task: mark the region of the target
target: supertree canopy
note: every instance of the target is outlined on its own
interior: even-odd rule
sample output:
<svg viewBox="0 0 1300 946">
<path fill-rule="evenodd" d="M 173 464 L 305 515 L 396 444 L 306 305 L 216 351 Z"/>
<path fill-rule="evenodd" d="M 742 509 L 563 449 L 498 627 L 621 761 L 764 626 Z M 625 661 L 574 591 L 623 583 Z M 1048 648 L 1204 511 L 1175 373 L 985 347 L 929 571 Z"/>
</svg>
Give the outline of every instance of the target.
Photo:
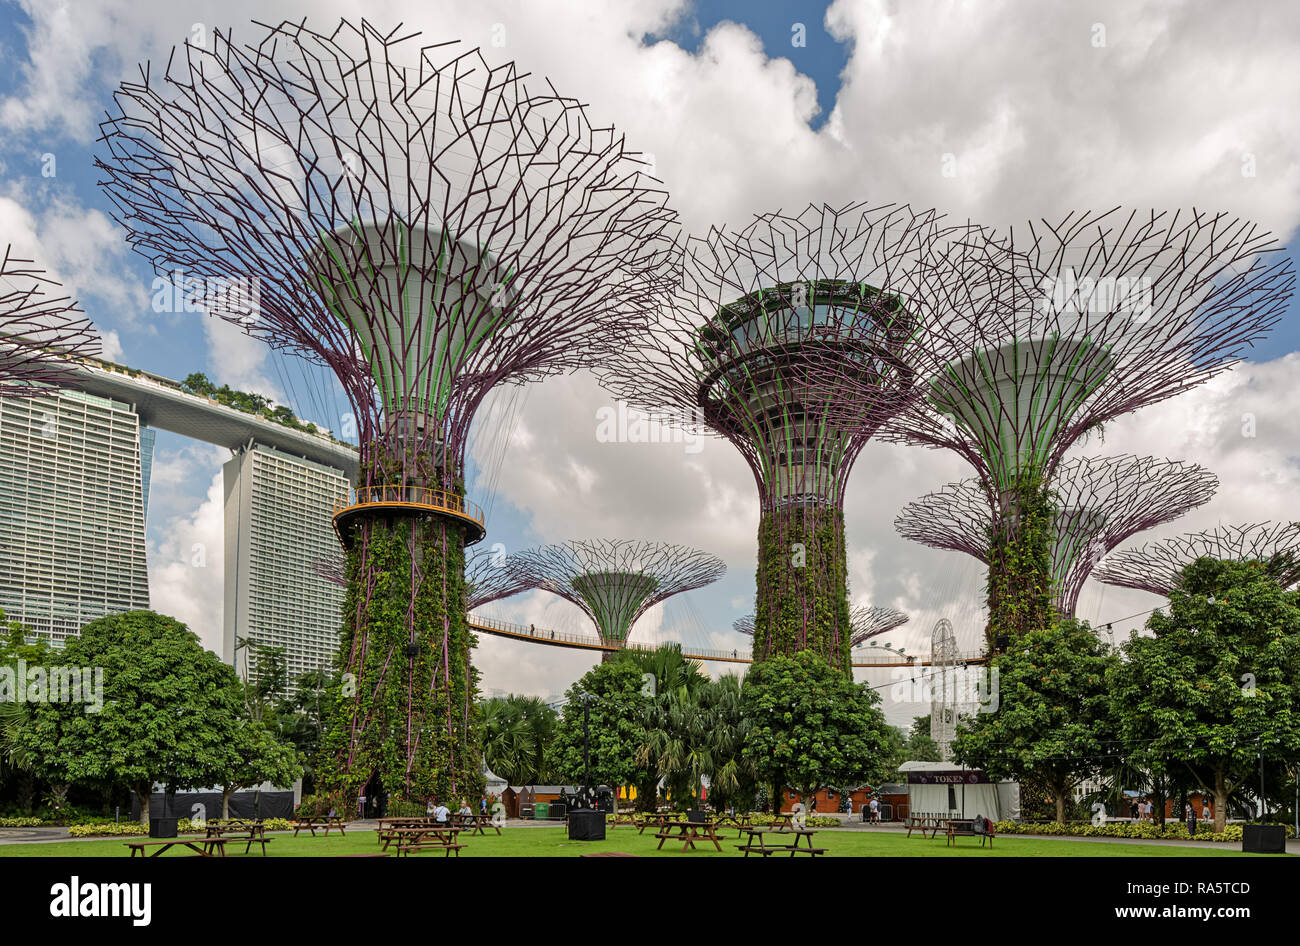
<svg viewBox="0 0 1300 946">
<path fill-rule="evenodd" d="M 894 608 L 875 606 L 861 606 L 852 609 L 850 617 L 851 625 L 850 647 L 857 647 L 870 640 L 907 623 L 910 619 L 908 615 Z M 755 629 L 755 620 L 752 614 L 733 621 L 733 629 L 747 636 L 753 636 Z"/>
<path fill-rule="evenodd" d="M 1121 456 L 1067 459 L 1059 465 L 1047 491 L 1052 504 L 1051 569 L 1053 606 L 1061 615 L 1072 616 L 1083 586 L 1099 559 L 1134 534 L 1176 518 L 1212 499 L 1219 483 L 1214 474 L 1194 464 L 1148 457 Z M 905 506 L 894 523 L 902 536 L 932 547 L 964 552 L 987 564 L 991 537 L 999 531 L 988 495 L 976 479 L 948 485 Z"/>
<path fill-rule="evenodd" d="M 24 397 L 42 393 L 44 386 L 60 386 L 71 377 L 71 360 L 96 355 L 99 351 L 98 337 L 75 303 L 65 297 L 51 297 L 48 293 L 59 285 L 30 261 L 13 256 L 12 246 L 5 246 L 0 258 L 0 397 Z"/>
<path fill-rule="evenodd" d="M 879 438 L 951 449 L 970 461 L 997 517 L 989 548 L 989 637 L 991 646 L 1050 621 L 1050 547 L 1054 528 L 1045 492 L 1064 453 L 1083 435 L 1111 419 L 1189 389 L 1231 365 L 1242 350 L 1261 337 L 1279 319 L 1294 286 L 1294 271 L 1275 240 L 1248 222 L 1202 213 L 1122 212 L 1070 214 L 1056 224 L 1034 224 L 1002 234 L 969 226 L 923 260 L 923 272 L 903 304 L 924 326 L 919 343 L 908 348 L 913 369 L 928 385 L 926 396 L 904 403 L 879 433 Z M 831 372 L 823 384 L 838 393 L 845 420 L 876 395 L 873 387 Z"/>
<path fill-rule="evenodd" d="M 649 608 L 675 595 L 708 585 L 725 575 L 725 564 L 717 557 L 701 551 L 669 543 L 632 540 L 572 540 L 565 543 L 543 546 L 516 553 L 536 586 L 559 596 L 580 608 L 593 622 L 603 644 L 618 649 L 626 646 L 635 623 Z M 609 659 L 613 652 L 606 652 L 604 659 Z"/>
<path fill-rule="evenodd" d="M 737 232 L 718 227 L 686 242 L 681 263 L 682 277 L 668 308 L 647 336 L 610 363 L 602 378 L 608 388 L 635 406 L 730 441 L 750 465 L 760 496 L 754 659 L 812 649 L 846 673 L 851 635 L 843 515 L 844 489 L 855 460 L 875 429 L 915 393 L 904 355 L 913 340 L 914 319 L 899 303 L 897 292 L 939 232 L 934 215 L 903 207 L 856 204 L 840 208 L 810 206 L 795 216 L 765 212 Z M 852 379 L 859 398 L 851 422 L 830 423 L 827 402 L 835 397 L 808 386 L 811 362 Z"/>
<path fill-rule="evenodd" d="M 1205 557 L 1222 560 L 1262 562 L 1269 575 L 1284 588 L 1290 588 L 1300 582 L 1300 522 L 1265 522 L 1256 524 L 1225 526 L 1153 542 L 1139 548 L 1120 551 L 1107 558 L 1094 572 L 1096 579 L 1107 584 L 1146 591 L 1163 596 L 1169 596 L 1181 581 L 1183 569 L 1197 559 Z"/>
<path fill-rule="evenodd" d="M 124 82 L 102 131 L 108 154 L 97 161 L 131 243 L 165 275 L 179 270 L 208 288 L 208 309 L 272 344 L 326 364 L 337 376 L 356 416 L 361 455 L 357 496 L 335 519 L 346 550 L 348 591 L 339 668 L 357 681 L 325 732 L 319 769 L 323 789 L 353 798 L 365 788 L 413 798 L 473 792 L 481 783 L 481 758 L 473 730 L 474 679 L 465 614 L 464 547 L 485 534 L 481 513 L 464 498 L 463 457 L 473 413 L 495 384 L 526 382 L 588 364 L 635 332 L 658 295 L 676 231 L 666 196 L 612 128 L 593 127 L 582 104 L 456 43 L 420 45 L 414 37 L 345 21 L 327 34 L 290 22 L 267 28 L 248 46 L 215 32 L 205 48 L 178 47 L 160 77 L 143 67 L 140 82 Z M 220 292 L 252 282 L 251 292 Z"/>
</svg>

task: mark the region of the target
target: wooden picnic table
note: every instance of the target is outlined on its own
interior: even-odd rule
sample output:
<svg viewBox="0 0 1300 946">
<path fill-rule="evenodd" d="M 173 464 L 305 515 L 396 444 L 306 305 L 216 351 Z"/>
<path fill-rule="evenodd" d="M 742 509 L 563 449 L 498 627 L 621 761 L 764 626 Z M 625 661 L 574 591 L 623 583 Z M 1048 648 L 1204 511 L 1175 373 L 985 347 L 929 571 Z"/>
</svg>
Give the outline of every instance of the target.
<svg viewBox="0 0 1300 946">
<path fill-rule="evenodd" d="M 457 826 L 465 829 L 469 829 L 471 834 L 486 835 L 485 828 L 494 828 L 499 836 L 501 834 L 500 825 L 492 821 L 492 815 L 482 814 L 466 814 L 455 813 L 453 817 L 453 823 Z"/>
<path fill-rule="evenodd" d="M 684 820 L 684 814 L 677 812 L 667 812 L 665 813 L 646 813 L 641 815 L 640 825 L 638 833 L 642 835 L 647 827 L 663 828 L 670 823 L 678 823 Z"/>
<path fill-rule="evenodd" d="M 710 822 L 697 822 L 673 820 L 665 823 L 654 836 L 660 839 L 657 849 L 661 849 L 667 840 L 683 840 L 682 851 L 695 850 L 695 840 L 711 841 L 719 852 L 723 850 L 716 832 L 716 826 Z"/>
<path fill-rule="evenodd" d="M 345 835 L 345 824 L 339 816 L 303 817 L 296 818 L 294 822 L 294 838 L 298 836 L 299 831 L 305 829 L 309 830 L 314 838 L 317 827 L 323 828 L 326 837 L 332 827 L 338 829 L 340 835 Z"/>
<path fill-rule="evenodd" d="M 207 838 L 216 838 L 247 839 L 245 854 L 249 853 L 252 843 L 259 843 L 262 848 L 262 854 L 266 857 L 266 846 L 272 839 L 266 838 L 264 821 L 224 821 L 208 821 L 205 828 Z"/>
<path fill-rule="evenodd" d="M 812 837 L 818 832 L 808 829 L 799 829 L 788 827 L 758 827 L 751 826 L 740 829 L 749 836 L 748 843 L 736 846 L 745 852 L 745 858 L 754 853 L 764 858 L 779 853 L 788 853 L 791 858 L 798 854 L 821 855 L 826 853 L 826 848 L 813 848 Z M 785 837 L 793 837 L 793 842 L 786 844 L 768 844 L 764 838 L 768 834 Z M 800 838 L 807 838 L 807 845 L 802 848 L 799 844 Z"/>
<path fill-rule="evenodd" d="M 927 829 L 931 832 L 930 837 L 935 837 L 940 830 L 944 829 L 947 816 L 932 814 L 915 814 L 909 816 L 907 820 L 908 837 L 910 837 L 913 830 L 919 830 L 925 839 Z"/>
<path fill-rule="evenodd" d="M 226 839 L 221 837 L 193 838 L 178 838 L 173 839 L 125 842 L 130 850 L 130 857 L 134 858 L 138 854 L 142 857 L 157 857 L 173 846 L 186 847 L 197 852 L 199 856 L 211 857 L 214 849 L 218 853 L 214 856 L 224 857 Z M 151 854 L 146 854 L 145 848 L 156 847 L 159 849 Z"/>
<path fill-rule="evenodd" d="M 391 828 L 378 832 L 383 843 L 383 850 L 387 852 L 389 845 L 396 843 L 399 856 L 408 855 L 413 852 L 425 849 L 443 850 L 447 857 L 454 851 L 459 857 L 459 852 L 465 845 L 458 842 L 458 835 L 462 829 L 445 824 L 434 824 L 424 826 Z"/>
</svg>

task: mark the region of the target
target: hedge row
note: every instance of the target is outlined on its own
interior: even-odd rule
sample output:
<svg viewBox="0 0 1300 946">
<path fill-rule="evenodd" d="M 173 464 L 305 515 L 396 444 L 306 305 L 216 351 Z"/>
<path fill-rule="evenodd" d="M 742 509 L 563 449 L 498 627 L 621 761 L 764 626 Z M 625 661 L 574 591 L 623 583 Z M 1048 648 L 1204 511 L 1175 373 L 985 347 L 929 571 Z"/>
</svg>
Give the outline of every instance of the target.
<svg viewBox="0 0 1300 946">
<path fill-rule="evenodd" d="M 1041 835 L 1085 837 L 1112 837 L 1146 839 L 1189 839 L 1185 823 L 1169 821 L 1162 827 L 1150 822 L 1128 823 L 1111 823 L 1098 826 L 1088 823 L 1044 824 L 1001 821 L 996 823 L 997 834 Z M 1219 842 L 1238 842 L 1242 840 L 1243 826 L 1239 824 L 1226 825 L 1223 832 L 1215 833 L 1212 823 L 1198 822 L 1195 839 Z M 1289 826 L 1285 826 L 1288 837 L 1294 836 L 1294 830 Z"/>
</svg>

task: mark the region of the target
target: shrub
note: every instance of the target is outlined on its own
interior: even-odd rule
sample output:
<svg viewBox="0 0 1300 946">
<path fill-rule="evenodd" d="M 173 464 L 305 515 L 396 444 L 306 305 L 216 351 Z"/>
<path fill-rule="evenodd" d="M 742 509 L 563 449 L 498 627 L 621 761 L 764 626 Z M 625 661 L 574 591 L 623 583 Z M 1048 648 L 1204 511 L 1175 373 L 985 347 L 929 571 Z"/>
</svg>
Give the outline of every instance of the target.
<svg viewBox="0 0 1300 946">
<path fill-rule="evenodd" d="M 40 818 L 32 817 L 10 817 L 6 818 L 0 818 L 0 828 L 21 828 L 41 826 L 44 822 Z"/>
<path fill-rule="evenodd" d="M 293 823 L 287 819 L 279 818 L 270 818 L 264 820 L 264 828 L 268 831 L 284 831 L 293 829 Z"/>
<path fill-rule="evenodd" d="M 94 824 L 79 824 L 69 826 L 68 830 L 69 836 L 75 838 L 99 836 L 142 836 L 148 834 L 148 829 L 135 820 L 118 823 Z"/>
</svg>

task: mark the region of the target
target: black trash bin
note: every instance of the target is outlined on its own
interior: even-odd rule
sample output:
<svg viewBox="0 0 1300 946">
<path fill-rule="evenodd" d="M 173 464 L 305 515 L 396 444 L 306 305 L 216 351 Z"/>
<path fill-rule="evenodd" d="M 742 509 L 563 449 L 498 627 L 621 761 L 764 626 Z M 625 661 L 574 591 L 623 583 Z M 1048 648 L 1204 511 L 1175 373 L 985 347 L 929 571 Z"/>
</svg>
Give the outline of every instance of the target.
<svg viewBox="0 0 1300 946">
<path fill-rule="evenodd" d="M 176 838 L 179 818 L 150 818 L 149 838 Z"/>
<path fill-rule="evenodd" d="M 704 810 L 689 810 L 686 812 L 687 820 L 694 823 L 706 823 L 708 820 L 708 813 Z"/>
<path fill-rule="evenodd" d="M 599 810 L 585 809 L 573 809 L 568 814 L 568 840 L 587 841 L 606 840 L 606 818 L 605 813 Z"/>
</svg>

